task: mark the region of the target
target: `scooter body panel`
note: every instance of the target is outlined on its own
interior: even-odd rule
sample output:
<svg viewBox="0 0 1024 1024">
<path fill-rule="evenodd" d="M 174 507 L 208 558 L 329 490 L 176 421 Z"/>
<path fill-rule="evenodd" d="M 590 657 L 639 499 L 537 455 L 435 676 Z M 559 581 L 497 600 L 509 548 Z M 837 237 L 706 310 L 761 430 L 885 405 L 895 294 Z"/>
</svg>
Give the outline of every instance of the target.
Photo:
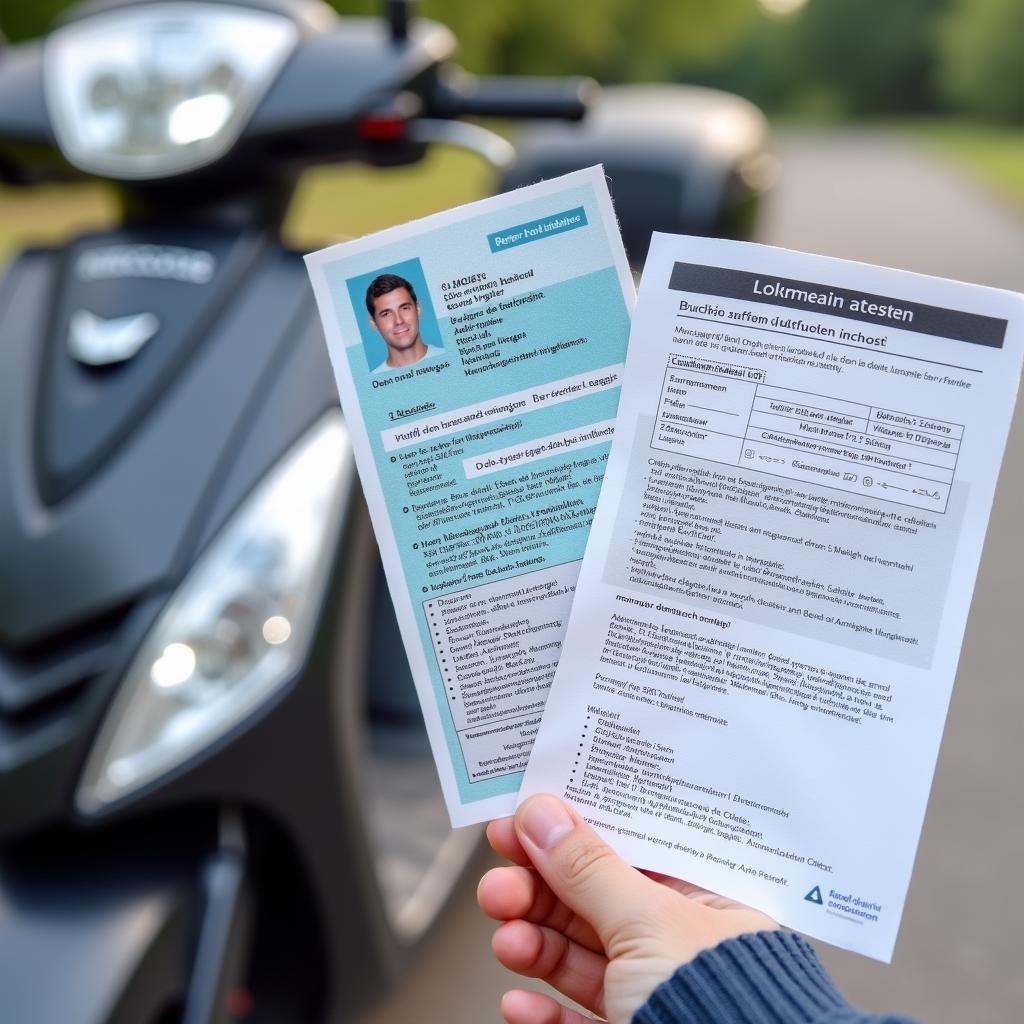
<svg viewBox="0 0 1024 1024">
<path fill-rule="evenodd" d="M 214 316 L 202 335 L 182 341 L 188 352 L 164 386 L 153 391 L 139 418 L 122 431 L 93 473 L 59 501 L 48 505 L 40 495 L 37 439 L 45 331 L 52 320 L 47 311 L 67 306 L 58 287 L 70 253 L 126 244 L 124 234 L 94 237 L 63 251 L 37 251 L 23 255 L 10 270 L 0 300 L 0 452 L 5 483 L 0 492 L 0 702 L 0 836 L 12 837 L 68 814 L 81 767 L 101 720 L 138 644 L 174 587 L 238 506 L 296 439 L 337 401 L 321 331 L 310 302 L 306 274 L 297 255 L 265 242 L 248 262 L 250 276 L 213 295 Z M 144 289 L 134 280 L 121 278 L 119 293 L 133 310 Z M 128 236 L 140 251 L 167 238 L 137 231 Z M 182 232 L 175 238 L 181 247 L 196 247 L 204 240 Z M 67 370 L 89 381 L 93 368 L 72 366 Z M 62 331 L 49 340 L 62 349 L 67 338 Z M 127 366 L 99 371 L 116 375 Z"/>
<path fill-rule="evenodd" d="M 22 877 L 8 869 L 0 872 L 0 988 L 3 995 L 4 1019 L 14 1022 L 74 1022 L 78 1024 L 132 1024 L 157 1018 L 180 995 L 180 980 L 188 970 L 190 916 L 194 895 L 185 879 L 170 873 L 130 879 L 85 871 L 86 878 L 63 879 Z"/>
<path fill-rule="evenodd" d="M 210 298 L 212 324 L 195 324 L 195 335 L 169 339 L 193 350 L 172 372 L 158 372 L 137 382 L 138 394 L 128 396 L 128 414 L 110 413 L 121 374 L 130 375 L 134 367 L 124 366 L 101 371 L 75 364 L 66 349 L 66 301 L 60 290 L 60 254 L 33 254 L 28 266 L 16 265 L 11 272 L 21 278 L 0 314 L 0 386 L 0 453 L 6 485 L 0 493 L 0 645 L 11 653 L 31 649 L 129 605 L 144 593 L 175 584 L 188 560 L 207 507 L 219 489 L 221 475 L 259 411 L 254 402 L 279 353 L 308 309 L 307 285 L 298 259 L 269 248 L 250 262 L 245 280 Z M 123 300 L 125 315 L 139 310 L 137 293 L 127 281 L 103 307 L 112 313 Z M 155 337 L 134 359 L 167 362 L 164 348 Z M 58 310 L 55 329 L 46 322 L 48 309 Z M 76 409 L 52 411 L 64 400 Z"/>
</svg>

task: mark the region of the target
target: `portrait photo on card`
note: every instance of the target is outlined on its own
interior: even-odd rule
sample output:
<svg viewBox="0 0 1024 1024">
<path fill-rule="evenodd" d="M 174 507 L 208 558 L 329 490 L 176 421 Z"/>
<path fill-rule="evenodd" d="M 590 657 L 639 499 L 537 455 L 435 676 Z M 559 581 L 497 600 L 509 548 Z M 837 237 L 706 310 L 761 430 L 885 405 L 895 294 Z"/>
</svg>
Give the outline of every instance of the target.
<svg viewBox="0 0 1024 1024">
<path fill-rule="evenodd" d="M 420 259 L 412 258 L 347 280 L 346 284 L 359 327 L 370 373 L 382 375 L 410 368 L 424 361 L 444 357 L 444 346 Z"/>
</svg>

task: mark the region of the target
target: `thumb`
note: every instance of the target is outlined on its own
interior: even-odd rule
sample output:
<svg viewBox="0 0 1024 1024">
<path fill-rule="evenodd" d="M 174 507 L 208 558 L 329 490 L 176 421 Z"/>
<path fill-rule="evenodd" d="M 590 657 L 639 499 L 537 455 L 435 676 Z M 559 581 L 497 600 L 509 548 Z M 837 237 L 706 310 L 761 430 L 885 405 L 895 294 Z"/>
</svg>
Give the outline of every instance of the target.
<svg viewBox="0 0 1024 1024">
<path fill-rule="evenodd" d="M 557 897 L 574 912 L 590 923 L 607 949 L 627 925 L 636 922 L 639 910 L 651 897 L 652 882 L 622 860 L 572 808 L 547 793 L 528 797 L 516 812 L 515 826 L 518 837 L 534 866 Z"/>
</svg>

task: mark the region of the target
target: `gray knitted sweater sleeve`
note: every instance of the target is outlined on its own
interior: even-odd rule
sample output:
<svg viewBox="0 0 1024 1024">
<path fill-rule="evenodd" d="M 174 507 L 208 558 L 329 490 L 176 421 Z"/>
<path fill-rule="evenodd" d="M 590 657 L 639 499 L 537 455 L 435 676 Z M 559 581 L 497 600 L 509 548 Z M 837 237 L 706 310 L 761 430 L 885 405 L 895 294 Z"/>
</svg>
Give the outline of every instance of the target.
<svg viewBox="0 0 1024 1024">
<path fill-rule="evenodd" d="M 633 1017 L 633 1024 L 914 1024 L 908 1017 L 869 1014 L 856 1010 L 844 999 L 806 941 L 796 934 L 779 931 L 764 931 L 727 940 L 678 969 L 673 977 L 659 986 Z"/>
</svg>

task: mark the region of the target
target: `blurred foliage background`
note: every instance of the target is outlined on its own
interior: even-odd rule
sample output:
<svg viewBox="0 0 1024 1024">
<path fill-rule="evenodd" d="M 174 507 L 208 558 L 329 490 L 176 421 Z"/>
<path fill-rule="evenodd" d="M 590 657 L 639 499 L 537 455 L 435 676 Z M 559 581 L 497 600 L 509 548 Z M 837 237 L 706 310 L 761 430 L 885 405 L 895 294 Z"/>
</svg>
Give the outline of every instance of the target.
<svg viewBox="0 0 1024 1024">
<path fill-rule="evenodd" d="M 415 10 L 452 27 L 460 42 L 459 60 L 472 72 L 508 74 L 590 74 L 605 83 L 652 80 L 701 84 L 734 91 L 758 103 L 781 127 L 868 121 L 946 156 L 1024 209 L 1024 0 L 420 0 Z M 490 170 L 470 155 L 438 146 L 420 166 L 377 171 L 354 165 L 313 169 L 306 173 L 285 225 L 287 240 L 302 250 L 383 227 L 379 211 L 388 210 L 392 224 L 485 195 L 491 186 Z M 0 186 L 0 260 L 27 242 L 49 244 L 73 232 L 115 224 L 119 213 L 111 190 L 93 182 L 72 188 L 48 186 L 16 191 Z M 0 0 L 0 31 L 14 42 L 44 35 L 71 0 Z M 379 0 L 330 0 L 340 14 L 379 15 L 386 6 Z"/>
<path fill-rule="evenodd" d="M 451 26 L 459 36 L 462 62 L 473 71 L 497 73 L 586 73 L 608 82 L 650 79 L 702 82 L 738 91 L 774 114 L 836 118 L 906 114 L 963 114 L 999 123 L 1024 124 L 1024 0 L 644 0 L 422 0 L 419 11 Z M 12 41 L 43 34 L 69 0 L 0 0 L 0 27 Z M 331 0 L 340 13 L 374 14 L 383 8 L 377 0 Z"/>
</svg>

